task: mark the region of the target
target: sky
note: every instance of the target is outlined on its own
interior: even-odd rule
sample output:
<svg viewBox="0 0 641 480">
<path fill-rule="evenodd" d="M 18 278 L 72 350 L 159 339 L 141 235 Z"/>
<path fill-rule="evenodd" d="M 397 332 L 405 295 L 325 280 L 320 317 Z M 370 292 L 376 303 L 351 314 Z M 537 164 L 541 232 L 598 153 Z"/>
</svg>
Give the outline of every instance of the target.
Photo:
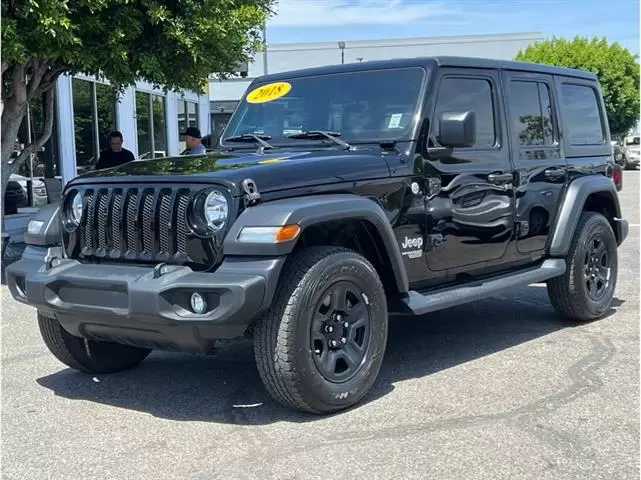
<svg viewBox="0 0 641 480">
<path fill-rule="evenodd" d="M 542 33 L 545 37 L 606 36 L 609 41 L 617 41 L 634 53 L 639 54 L 639 0 L 447 0 L 277 0 L 276 13 L 267 23 L 267 44 L 324 41 L 372 40 L 377 39 L 505 33 Z"/>
</svg>

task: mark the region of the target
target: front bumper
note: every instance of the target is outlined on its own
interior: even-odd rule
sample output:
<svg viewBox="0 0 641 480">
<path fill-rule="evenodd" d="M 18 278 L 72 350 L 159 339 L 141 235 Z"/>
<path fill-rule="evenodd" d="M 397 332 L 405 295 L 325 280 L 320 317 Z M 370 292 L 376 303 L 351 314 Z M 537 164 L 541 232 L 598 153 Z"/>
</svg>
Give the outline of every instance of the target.
<svg viewBox="0 0 641 480">
<path fill-rule="evenodd" d="M 6 268 L 7 285 L 16 300 L 35 307 L 45 315 L 54 316 L 68 332 L 77 336 L 145 347 L 180 351 L 203 352 L 210 350 L 216 339 L 241 336 L 258 314 L 269 306 L 284 257 L 228 259 L 213 273 L 197 272 L 185 266 L 166 266 L 166 272 L 162 274 L 152 268 L 128 265 L 83 264 L 75 260 L 56 258 L 50 249 L 28 246 L 22 259 Z M 204 314 L 193 313 L 190 308 L 190 295 L 198 291 L 206 300 L 207 308 Z"/>
</svg>

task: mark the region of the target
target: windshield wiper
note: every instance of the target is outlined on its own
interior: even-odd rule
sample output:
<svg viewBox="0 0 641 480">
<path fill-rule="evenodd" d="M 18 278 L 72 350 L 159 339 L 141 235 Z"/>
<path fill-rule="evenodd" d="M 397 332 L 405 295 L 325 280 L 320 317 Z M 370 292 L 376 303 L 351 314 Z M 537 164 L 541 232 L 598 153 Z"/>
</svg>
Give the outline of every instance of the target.
<svg viewBox="0 0 641 480">
<path fill-rule="evenodd" d="M 268 135 L 244 134 L 241 135 L 224 138 L 223 141 L 228 142 L 255 142 L 261 144 L 261 152 L 265 149 L 273 149 L 276 148 L 264 140 L 270 140 L 272 137 Z"/>
<path fill-rule="evenodd" d="M 344 141 L 336 137 L 343 135 L 339 132 L 335 132 L 314 130 L 315 131 L 307 131 L 295 134 L 288 135 L 288 138 L 297 139 L 327 139 L 332 141 L 343 148 L 347 150 L 352 148 L 351 145 Z"/>
</svg>

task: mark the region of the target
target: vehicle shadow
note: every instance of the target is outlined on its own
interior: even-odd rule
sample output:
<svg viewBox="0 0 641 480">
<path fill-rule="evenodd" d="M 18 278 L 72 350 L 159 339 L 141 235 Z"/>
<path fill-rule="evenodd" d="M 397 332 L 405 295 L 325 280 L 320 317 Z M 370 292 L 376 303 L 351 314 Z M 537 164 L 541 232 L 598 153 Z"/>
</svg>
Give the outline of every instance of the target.
<svg viewBox="0 0 641 480">
<path fill-rule="evenodd" d="M 90 376 L 68 368 L 38 379 L 40 385 L 67 399 L 80 400 L 144 412 L 160 418 L 182 421 L 202 421 L 246 425 L 258 425 L 284 421 L 301 423 L 323 418 L 316 415 L 295 412 L 277 404 L 264 389 L 255 366 L 251 341 L 243 340 L 223 344 L 213 355 L 205 356 L 155 352 L 136 369 L 118 374 Z M 556 314 L 550 305 L 544 287 L 534 286 L 519 290 L 499 298 L 488 299 L 438 312 L 422 318 L 392 318 L 390 325 L 387 351 L 379 378 L 368 396 L 354 410 L 390 393 L 396 382 L 430 375 L 554 333 L 575 326 Z M 608 317 L 625 302 L 616 298 Z"/>
</svg>

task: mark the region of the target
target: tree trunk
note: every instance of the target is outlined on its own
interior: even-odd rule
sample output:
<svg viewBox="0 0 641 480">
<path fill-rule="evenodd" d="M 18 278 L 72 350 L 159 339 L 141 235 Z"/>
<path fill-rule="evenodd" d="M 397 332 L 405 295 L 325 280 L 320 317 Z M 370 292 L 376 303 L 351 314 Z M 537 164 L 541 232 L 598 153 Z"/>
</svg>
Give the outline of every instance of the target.
<svg viewBox="0 0 641 480">
<path fill-rule="evenodd" d="M 11 165 L 9 162 L 14 149 L 19 129 L 26 113 L 26 105 L 21 106 L 10 100 L 4 104 L 1 125 L 2 130 L 1 135 L 1 175 L 2 180 L 1 184 L 2 200 L 4 205 L 4 196 L 10 175 L 18 170 L 19 164 L 16 160 Z"/>
<path fill-rule="evenodd" d="M 49 139 L 53 130 L 55 93 L 55 83 L 62 70 L 51 70 L 47 62 L 30 62 L 26 65 L 16 65 L 11 68 L 7 68 L 3 65 L 3 75 L 11 71 L 11 94 L 7 96 L 3 90 L 3 107 L 1 117 L 1 151 L 0 166 L 2 203 L 3 207 L 0 215 L 4 227 L 4 198 L 10 175 L 16 172 L 29 156 L 39 151 Z M 11 159 L 20 127 L 24 119 L 29 102 L 34 98 L 39 98 L 44 92 L 45 98 L 44 112 L 45 118 L 44 128 L 42 136 L 25 147 L 15 159 Z M 30 73 L 30 79 L 28 84 L 25 73 L 28 69 Z"/>
<path fill-rule="evenodd" d="M 1 190 L 3 197 L 9 177 L 5 176 L 5 172 L 12 173 L 29 155 L 38 151 L 50 138 L 53 126 L 54 116 L 54 101 L 55 85 L 58 78 L 66 69 L 59 65 L 54 65 L 51 61 L 32 59 L 25 63 L 11 65 L 5 62 L 2 63 L 2 88 L 3 108 L 1 116 L 1 149 L 2 177 Z M 45 122 L 43 134 L 39 139 L 26 146 L 11 166 L 7 164 L 13 152 L 15 141 L 29 103 L 33 98 L 38 98 L 45 93 Z M 9 93 L 5 91 L 4 77 L 11 75 L 11 89 Z"/>
</svg>

